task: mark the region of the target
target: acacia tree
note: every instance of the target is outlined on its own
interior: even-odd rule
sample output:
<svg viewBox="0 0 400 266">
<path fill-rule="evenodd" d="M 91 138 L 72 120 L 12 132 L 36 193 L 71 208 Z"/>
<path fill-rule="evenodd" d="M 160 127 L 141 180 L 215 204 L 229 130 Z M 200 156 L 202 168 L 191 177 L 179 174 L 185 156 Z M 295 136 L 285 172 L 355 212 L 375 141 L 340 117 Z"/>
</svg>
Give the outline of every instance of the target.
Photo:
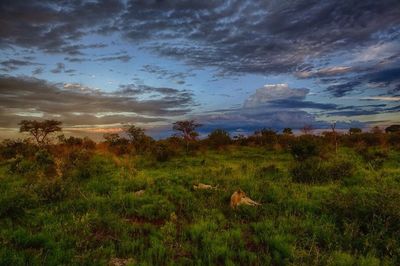
<svg viewBox="0 0 400 266">
<path fill-rule="evenodd" d="M 145 130 L 142 128 L 132 125 L 125 129 L 125 131 L 132 143 L 140 143 L 145 137 Z"/>
<path fill-rule="evenodd" d="M 353 128 L 355 127 L 349 129 L 349 134 L 352 135 L 358 134 L 362 133 L 362 129 L 358 128 Z"/>
<path fill-rule="evenodd" d="M 129 136 L 130 141 L 136 150 L 137 152 L 141 153 L 148 149 L 153 141 L 153 139 L 145 134 L 145 130 L 142 128 L 132 125 L 125 129 L 125 133 Z"/>
<path fill-rule="evenodd" d="M 193 120 L 184 120 L 182 121 L 178 121 L 174 123 L 173 124 L 173 130 L 178 131 L 180 135 L 183 139 L 185 141 L 186 147 L 186 152 L 188 152 L 190 142 L 195 140 L 198 135 L 199 134 L 195 131 L 198 127 L 202 126 Z"/>
<path fill-rule="evenodd" d="M 385 127 L 385 132 L 388 133 L 395 133 L 400 132 L 400 125 L 392 125 L 388 127 L 386 129 Z"/>
<path fill-rule="evenodd" d="M 293 133 L 292 129 L 290 128 L 284 128 L 283 130 L 283 134 L 290 135 L 294 134 Z"/>
<path fill-rule="evenodd" d="M 62 123 L 61 121 L 53 120 L 35 121 L 37 120 L 23 120 L 19 123 L 20 127 L 20 132 L 28 132 L 33 136 L 37 143 L 41 146 L 48 143 L 48 136 L 52 133 L 59 131 L 61 131 L 61 127 L 60 127 Z"/>
</svg>

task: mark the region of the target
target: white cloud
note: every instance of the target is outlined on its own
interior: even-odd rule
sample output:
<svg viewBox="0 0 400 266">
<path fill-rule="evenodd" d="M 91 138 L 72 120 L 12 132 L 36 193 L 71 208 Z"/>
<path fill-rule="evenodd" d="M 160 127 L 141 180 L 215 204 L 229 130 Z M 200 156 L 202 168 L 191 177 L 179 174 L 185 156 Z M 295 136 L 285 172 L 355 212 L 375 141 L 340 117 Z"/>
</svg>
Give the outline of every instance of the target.
<svg viewBox="0 0 400 266">
<path fill-rule="evenodd" d="M 400 97 L 396 97 L 384 96 L 373 96 L 369 97 L 364 97 L 360 99 L 367 100 L 373 100 L 390 101 L 400 101 Z"/>
<path fill-rule="evenodd" d="M 309 93 L 309 89 L 304 88 L 296 89 L 289 88 L 288 84 L 268 84 L 260 88 L 255 91 L 255 93 L 249 96 L 244 103 L 244 108 L 252 108 L 260 106 L 272 101 L 277 100 L 285 100 L 289 99 L 294 100 L 303 100 L 308 93 Z"/>
<path fill-rule="evenodd" d="M 344 66 L 336 66 L 334 67 L 322 68 L 315 71 L 306 71 L 296 72 L 295 75 L 300 78 L 323 77 L 328 76 L 333 76 L 343 74 L 345 74 L 352 70 L 352 67 Z"/>
<path fill-rule="evenodd" d="M 351 62 L 358 62 L 379 61 L 394 55 L 395 54 L 399 52 L 400 52 L 399 44 L 400 43 L 392 41 L 394 42 L 383 43 L 370 46 L 364 49 L 357 53 L 356 53 L 354 58 Z"/>
</svg>

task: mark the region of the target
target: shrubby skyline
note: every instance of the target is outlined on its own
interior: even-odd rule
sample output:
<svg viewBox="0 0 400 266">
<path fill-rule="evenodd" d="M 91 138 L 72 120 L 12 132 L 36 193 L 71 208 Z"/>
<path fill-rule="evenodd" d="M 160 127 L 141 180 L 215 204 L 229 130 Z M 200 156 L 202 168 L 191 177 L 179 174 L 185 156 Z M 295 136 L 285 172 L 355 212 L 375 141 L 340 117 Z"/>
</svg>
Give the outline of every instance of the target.
<svg viewBox="0 0 400 266">
<path fill-rule="evenodd" d="M 13 1 L 0 2 L 0 20 L 2 27 L 0 34 L 0 138 L 16 136 L 19 121 L 25 119 L 54 119 L 62 121 L 66 133 L 95 136 L 110 131 L 117 131 L 126 124 L 133 123 L 148 129 L 149 133 L 159 137 L 170 133 L 172 122 L 184 119 L 196 119 L 202 126 L 204 132 L 217 128 L 225 128 L 234 134 L 250 132 L 263 127 L 280 130 L 285 127 L 300 128 L 307 124 L 323 129 L 336 120 L 339 128 L 383 126 L 400 122 L 400 2 L 396 0 L 368 1 L 233 1 L 117 1 Z"/>
</svg>

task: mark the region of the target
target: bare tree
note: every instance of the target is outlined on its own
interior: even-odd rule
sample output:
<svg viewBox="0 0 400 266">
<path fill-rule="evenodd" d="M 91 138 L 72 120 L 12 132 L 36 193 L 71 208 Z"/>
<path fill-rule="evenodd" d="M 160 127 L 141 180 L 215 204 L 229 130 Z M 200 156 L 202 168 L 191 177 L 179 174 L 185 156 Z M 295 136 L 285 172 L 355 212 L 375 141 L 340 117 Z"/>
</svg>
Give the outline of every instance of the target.
<svg viewBox="0 0 400 266">
<path fill-rule="evenodd" d="M 195 130 L 202 125 L 198 124 L 193 120 L 184 120 L 182 121 L 178 121 L 174 123 L 173 124 L 173 130 L 180 132 L 181 137 L 183 138 L 186 144 L 186 151 L 187 153 L 189 149 L 189 145 L 191 141 L 195 140 L 198 135 L 198 134 Z"/>
<path fill-rule="evenodd" d="M 306 135 L 312 134 L 313 130 L 313 129 L 312 125 L 310 125 L 306 124 L 301 130 L 305 136 Z"/>
<path fill-rule="evenodd" d="M 335 153 L 337 154 L 338 147 L 337 134 L 336 129 L 335 131 L 336 127 L 336 122 L 333 122 L 331 125 L 331 126 L 333 137 L 334 142 L 335 146 Z"/>
<path fill-rule="evenodd" d="M 41 146 L 48 143 L 48 136 L 52 133 L 59 131 L 61 131 L 61 127 L 60 127 L 62 123 L 61 121 L 53 120 L 35 121 L 37 120 L 23 120 L 19 123 L 20 127 L 20 132 L 29 132 L 35 139 L 37 143 Z"/>
</svg>

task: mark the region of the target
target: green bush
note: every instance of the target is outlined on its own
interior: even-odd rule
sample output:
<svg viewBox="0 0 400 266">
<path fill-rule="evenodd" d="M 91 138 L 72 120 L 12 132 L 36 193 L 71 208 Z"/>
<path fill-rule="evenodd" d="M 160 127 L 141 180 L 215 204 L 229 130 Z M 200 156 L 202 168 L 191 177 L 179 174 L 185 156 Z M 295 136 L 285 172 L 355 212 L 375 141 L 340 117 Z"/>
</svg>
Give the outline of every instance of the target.
<svg viewBox="0 0 400 266">
<path fill-rule="evenodd" d="M 253 224 L 252 227 L 255 237 L 255 244 L 259 246 L 262 249 L 271 254 L 273 265 L 286 265 L 292 261 L 294 254 L 293 237 L 289 234 L 282 234 L 278 232 L 274 225 L 271 221 L 266 221 Z"/>
<path fill-rule="evenodd" d="M 270 164 L 272 165 L 264 166 L 260 167 L 256 169 L 255 176 L 255 178 L 264 178 L 268 176 L 274 176 L 280 173 L 279 167 L 278 169 L 275 164 Z"/>
<path fill-rule="evenodd" d="M 215 130 L 211 132 L 206 140 L 211 147 L 216 148 L 220 148 L 224 146 L 229 145 L 232 141 L 228 132 L 222 129 L 215 129 Z"/>
<path fill-rule="evenodd" d="M 6 139 L 1 142 L 0 147 L 0 158 L 6 159 L 10 159 L 14 158 L 18 156 L 26 157 L 30 157 L 34 155 L 37 150 L 37 147 L 29 142 L 30 141 L 17 139 L 16 140 L 10 139 Z"/>
<path fill-rule="evenodd" d="M 53 177 L 55 174 L 55 167 L 53 155 L 48 151 L 44 149 L 40 149 L 35 153 L 33 157 L 26 157 L 19 155 L 12 159 L 10 162 L 9 168 L 11 173 L 18 174 L 27 177 L 33 177 L 44 176 Z"/>
<path fill-rule="evenodd" d="M 66 170 L 71 176 L 79 180 L 83 180 L 88 179 L 92 177 L 97 177 L 112 176 L 113 171 L 115 168 L 115 166 L 109 158 L 102 156 L 94 156 L 91 152 L 84 150 L 80 152 L 74 153 L 67 164 L 70 165 L 70 168 Z"/>
<path fill-rule="evenodd" d="M 49 203 L 59 201 L 65 199 L 68 194 L 68 185 L 70 185 L 71 184 L 66 184 L 64 181 L 59 178 L 55 178 L 51 179 L 42 179 L 35 182 L 34 187 L 34 191 L 38 194 L 39 198 L 45 202 Z"/>
<path fill-rule="evenodd" d="M 350 254 L 343 252 L 336 252 L 332 254 L 327 263 L 327 265 L 332 266 L 351 266 L 356 265 L 356 259 Z"/>
<path fill-rule="evenodd" d="M 373 243 L 374 250 L 381 256 L 389 254 L 394 257 L 400 258 L 400 246 L 397 240 L 400 229 L 400 207 L 398 203 L 400 200 L 400 191 L 394 187 L 378 183 L 371 187 L 356 186 L 343 191 L 339 190 L 332 194 L 325 202 L 326 212 L 334 216 L 337 222 L 339 229 L 343 232 L 342 237 L 342 245 L 351 245 L 352 248 L 359 250 L 369 251 L 371 243 Z"/>
<path fill-rule="evenodd" d="M 291 170 L 293 181 L 297 182 L 306 183 L 313 183 L 322 181 L 325 173 L 322 165 L 323 163 L 321 159 L 317 158 L 309 158 L 307 159 L 299 162 L 295 162 L 294 165 Z"/>
<path fill-rule="evenodd" d="M 159 142 L 155 144 L 153 150 L 152 148 L 152 153 L 154 157 L 157 161 L 162 162 L 168 161 L 171 157 L 175 155 L 176 152 L 174 150 L 171 146 L 166 143 L 160 142 Z"/>
<path fill-rule="evenodd" d="M 320 144 L 316 138 L 317 137 L 305 135 L 307 136 L 301 136 L 293 141 L 291 144 L 291 146 L 290 150 L 292 154 L 295 159 L 301 161 L 305 160 L 309 158 L 318 156 L 320 152 Z"/>
<path fill-rule="evenodd" d="M 38 169 L 36 164 L 31 160 L 25 158 L 21 156 L 17 156 L 17 157 L 13 159 L 10 163 L 9 168 L 10 172 L 14 174 L 18 174 L 24 176 L 28 176 L 32 177 L 36 176 L 36 173 Z"/>
<path fill-rule="evenodd" d="M 342 180 L 345 178 L 351 177 L 354 173 L 355 169 L 355 165 L 351 162 L 347 160 L 341 159 L 332 159 L 325 164 L 325 170 L 326 180 Z"/>
<path fill-rule="evenodd" d="M 36 234 L 32 234 L 23 229 L 17 229 L 11 234 L 10 238 L 12 245 L 18 248 L 29 249 L 27 248 L 34 249 L 51 249 L 53 245 L 52 241 L 51 241 L 49 236 L 42 233 Z"/>
<path fill-rule="evenodd" d="M 9 191 L 1 194 L 0 201 L 0 218 L 9 218 L 13 219 L 20 218 L 25 214 L 26 210 L 31 208 L 36 205 L 36 201 L 28 191 L 24 190 Z"/>
<path fill-rule="evenodd" d="M 376 148 L 364 149 L 361 153 L 361 154 L 365 161 L 371 165 L 374 169 L 378 169 L 382 168 L 384 162 L 387 160 L 388 156 L 388 152 L 385 150 L 377 148 Z"/>
<path fill-rule="evenodd" d="M 314 158 L 309 158 L 303 161 L 295 162 L 291 170 L 293 181 L 303 183 L 317 183 L 342 180 L 353 175 L 355 168 L 354 164 L 347 160 L 339 159 L 323 160 L 319 158 L 313 157 Z"/>
<path fill-rule="evenodd" d="M 71 149 L 73 150 L 69 150 L 65 157 L 65 158 L 62 171 L 65 176 L 73 176 L 77 178 L 78 179 L 86 179 L 90 177 L 90 172 L 88 168 L 90 162 L 93 156 L 93 152 L 83 149 Z"/>
</svg>

